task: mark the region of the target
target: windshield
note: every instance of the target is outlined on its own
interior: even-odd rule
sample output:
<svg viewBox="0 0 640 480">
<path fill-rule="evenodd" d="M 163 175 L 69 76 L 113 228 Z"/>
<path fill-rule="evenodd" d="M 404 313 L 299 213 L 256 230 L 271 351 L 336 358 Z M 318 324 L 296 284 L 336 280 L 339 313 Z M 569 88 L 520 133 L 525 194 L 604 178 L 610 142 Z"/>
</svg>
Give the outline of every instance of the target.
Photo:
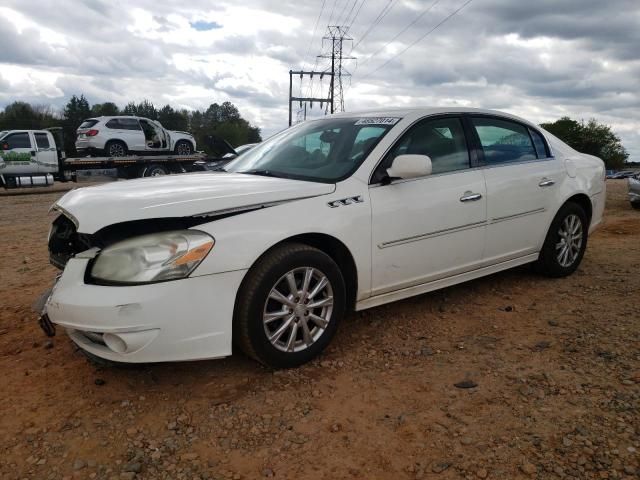
<svg viewBox="0 0 640 480">
<path fill-rule="evenodd" d="M 355 171 L 382 138 L 400 119 L 396 118 L 354 118 L 330 118 L 303 123 L 282 132 L 244 153 L 238 158 L 225 166 L 225 170 L 230 172 L 247 173 L 330 183 L 346 178 Z"/>
</svg>

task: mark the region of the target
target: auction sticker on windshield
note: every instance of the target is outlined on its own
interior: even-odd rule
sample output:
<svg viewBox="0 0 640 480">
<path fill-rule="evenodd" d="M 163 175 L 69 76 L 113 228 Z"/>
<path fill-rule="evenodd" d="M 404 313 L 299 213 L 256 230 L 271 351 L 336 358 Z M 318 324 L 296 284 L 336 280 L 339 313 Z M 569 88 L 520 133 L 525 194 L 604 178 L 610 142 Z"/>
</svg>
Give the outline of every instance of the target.
<svg viewBox="0 0 640 480">
<path fill-rule="evenodd" d="M 394 125 L 401 119 L 396 117 L 371 117 L 369 118 L 362 118 L 356 121 L 355 125 Z"/>
</svg>

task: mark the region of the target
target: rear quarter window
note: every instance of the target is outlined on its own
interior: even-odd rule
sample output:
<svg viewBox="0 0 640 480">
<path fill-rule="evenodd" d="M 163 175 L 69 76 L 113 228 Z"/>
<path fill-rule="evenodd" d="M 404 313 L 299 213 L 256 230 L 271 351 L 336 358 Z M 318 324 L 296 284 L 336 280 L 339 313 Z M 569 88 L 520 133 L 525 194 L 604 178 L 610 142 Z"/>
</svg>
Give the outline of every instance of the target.
<svg viewBox="0 0 640 480">
<path fill-rule="evenodd" d="M 546 158 L 551 156 L 549 150 L 547 143 L 539 132 L 530 128 L 530 134 L 533 141 L 536 152 L 538 158 Z"/>
<path fill-rule="evenodd" d="M 79 128 L 85 129 L 86 128 L 90 128 L 97 124 L 99 120 L 95 119 L 88 119 L 83 121 Z"/>
<path fill-rule="evenodd" d="M 113 129 L 118 129 L 122 128 L 118 119 L 111 119 L 104 125 L 108 128 Z"/>
</svg>

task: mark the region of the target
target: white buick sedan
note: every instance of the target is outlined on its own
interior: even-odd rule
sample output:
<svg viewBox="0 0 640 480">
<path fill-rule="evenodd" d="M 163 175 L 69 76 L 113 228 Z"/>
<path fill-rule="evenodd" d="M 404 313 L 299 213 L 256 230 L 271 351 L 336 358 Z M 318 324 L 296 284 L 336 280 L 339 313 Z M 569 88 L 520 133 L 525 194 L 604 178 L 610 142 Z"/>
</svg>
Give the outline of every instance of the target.
<svg viewBox="0 0 640 480">
<path fill-rule="evenodd" d="M 61 214 L 54 220 L 49 239 L 50 261 L 64 270 L 47 301 L 46 312 L 53 323 L 65 328 L 73 341 L 92 355 L 119 362 L 153 362 L 215 358 L 231 355 L 233 343 L 257 361 L 276 367 L 292 367 L 313 359 L 329 344 L 347 310 L 373 307 L 530 263 L 541 273 L 556 278 L 573 273 L 581 262 L 590 232 L 601 222 L 605 200 L 604 163 L 598 158 L 577 152 L 537 126 L 518 117 L 493 111 L 466 109 L 425 108 L 341 114 L 299 124 L 258 145 L 225 167 L 225 171 L 126 181 L 68 192 L 52 207 Z"/>
</svg>

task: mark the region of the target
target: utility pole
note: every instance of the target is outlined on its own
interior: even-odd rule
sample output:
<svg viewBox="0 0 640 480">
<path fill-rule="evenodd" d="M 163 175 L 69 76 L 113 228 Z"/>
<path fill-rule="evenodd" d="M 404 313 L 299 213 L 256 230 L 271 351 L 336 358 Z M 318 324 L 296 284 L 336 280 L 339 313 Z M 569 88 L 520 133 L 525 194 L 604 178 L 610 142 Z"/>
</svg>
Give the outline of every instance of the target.
<svg viewBox="0 0 640 480">
<path fill-rule="evenodd" d="M 299 75 L 301 80 L 305 76 L 309 76 L 312 80 L 314 75 L 318 75 L 321 79 L 326 75 L 332 78 L 331 82 L 333 85 L 333 73 L 317 71 L 296 71 L 290 70 L 289 73 L 290 78 L 289 93 L 289 126 L 292 126 L 292 102 L 300 102 L 301 109 L 304 101 L 305 120 L 306 118 L 306 108 L 307 102 L 318 102 L 322 108 L 323 104 L 328 100 L 324 98 L 302 97 L 297 97 L 293 96 L 293 75 Z M 333 113 L 333 104 L 331 107 Z"/>
<path fill-rule="evenodd" d="M 351 75 L 343 66 L 343 60 L 353 60 L 355 57 L 343 55 L 343 46 L 345 42 L 353 41 L 352 37 L 348 36 L 348 27 L 342 26 L 329 26 L 327 33 L 323 38 L 323 46 L 325 41 L 331 41 L 331 53 L 323 54 L 317 57 L 322 58 L 331 59 L 331 85 L 329 95 L 330 102 L 326 107 L 330 109 L 330 113 L 334 113 L 334 111 L 344 111 L 344 93 L 342 77 L 350 76 Z"/>
<path fill-rule="evenodd" d="M 297 71 L 289 70 L 290 79 L 289 86 L 289 126 L 292 126 L 292 106 L 293 102 L 299 102 L 301 110 L 304 103 L 304 118 L 306 121 L 307 103 L 313 108 L 313 102 L 319 103 L 321 109 L 326 103 L 325 112 L 333 114 L 336 111 L 344 111 L 344 92 L 342 78 L 344 76 L 350 76 L 350 74 L 343 66 L 343 61 L 355 59 L 355 57 L 347 56 L 343 55 L 343 43 L 354 40 L 347 35 L 348 27 L 342 26 L 329 26 L 326 34 L 323 38 L 323 49 L 326 41 L 331 41 L 331 51 L 317 56 L 318 59 L 331 59 L 331 67 L 322 71 L 315 71 L 315 69 L 308 71 L 301 70 Z M 330 84 L 328 93 L 326 97 L 299 97 L 293 96 L 293 75 L 299 75 L 302 84 L 303 77 L 309 77 L 312 83 L 314 75 L 318 76 L 321 80 L 325 76 L 330 76 Z"/>
</svg>

